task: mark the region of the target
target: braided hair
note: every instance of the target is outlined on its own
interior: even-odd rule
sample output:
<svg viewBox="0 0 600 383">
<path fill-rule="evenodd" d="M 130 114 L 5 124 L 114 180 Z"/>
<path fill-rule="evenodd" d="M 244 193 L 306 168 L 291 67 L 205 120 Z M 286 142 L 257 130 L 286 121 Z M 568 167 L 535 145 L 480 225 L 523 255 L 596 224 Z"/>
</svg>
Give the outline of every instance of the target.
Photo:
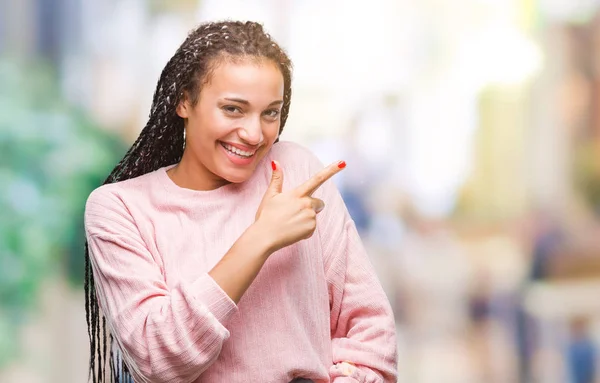
<svg viewBox="0 0 600 383">
<path fill-rule="evenodd" d="M 289 111 L 291 96 L 291 61 L 284 51 L 264 30 L 261 24 L 255 22 L 223 21 L 202 24 L 192 31 L 163 69 L 154 94 L 148 121 L 135 142 L 105 180 L 104 185 L 137 177 L 180 161 L 184 151 L 184 120 L 176 114 L 176 109 L 186 96 L 193 106 L 197 103 L 202 86 L 208 82 L 212 72 L 221 63 L 229 60 L 250 59 L 269 59 L 277 65 L 283 75 L 284 83 L 284 93 L 279 134 L 283 130 Z M 89 257 L 87 240 L 85 246 L 85 299 L 86 319 L 90 344 L 89 377 L 93 383 L 131 381 L 131 376 L 126 366 L 121 360 L 115 361 L 113 353 L 113 336 L 106 331 L 106 320 L 100 311 L 96 293 L 95 283 Z M 110 369 L 106 371 L 107 359 Z"/>
</svg>

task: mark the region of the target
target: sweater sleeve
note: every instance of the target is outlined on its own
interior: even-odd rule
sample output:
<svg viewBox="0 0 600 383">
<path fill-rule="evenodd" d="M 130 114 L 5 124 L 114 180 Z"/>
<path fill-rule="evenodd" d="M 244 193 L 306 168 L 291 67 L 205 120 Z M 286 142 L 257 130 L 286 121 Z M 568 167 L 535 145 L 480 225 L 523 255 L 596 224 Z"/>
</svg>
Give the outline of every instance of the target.
<svg viewBox="0 0 600 383">
<path fill-rule="evenodd" d="M 114 194 L 100 188 L 91 194 L 86 205 L 85 225 L 90 257 L 98 300 L 112 334 L 122 352 L 124 360 L 137 382 L 192 382 L 216 360 L 229 333 L 225 325 L 228 319 L 238 309 L 235 304 L 208 274 L 202 274 L 195 281 L 167 287 L 162 270 L 162 261 L 148 250 L 132 217 L 122 200 Z"/>
<path fill-rule="evenodd" d="M 364 383 L 397 382 L 397 344 L 394 319 L 392 309 L 373 268 L 354 224 L 339 192 L 332 181 L 328 181 L 315 193 L 315 197 L 323 199 L 326 207 L 318 216 L 318 232 L 322 243 L 326 275 L 329 291 L 331 332 L 333 356 L 333 365 L 330 369 L 330 375 L 333 383 Z M 321 165 L 317 169 L 313 165 L 312 173 L 318 171 Z"/>
</svg>

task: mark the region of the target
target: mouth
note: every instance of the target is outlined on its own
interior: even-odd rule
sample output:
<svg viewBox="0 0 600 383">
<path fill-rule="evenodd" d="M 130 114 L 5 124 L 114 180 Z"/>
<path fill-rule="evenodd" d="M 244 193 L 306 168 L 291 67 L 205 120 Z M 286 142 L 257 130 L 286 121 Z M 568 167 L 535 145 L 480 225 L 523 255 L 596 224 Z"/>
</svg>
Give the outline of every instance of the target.
<svg viewBox="0 0 600 383">
<path fill-rule="evenodd" d="M 231 154 L 235 156 L 243 159 L 247 159 L 251 158 L 256 154 L 257 150 L 249 151 L 245 151 L 231 145 L 223 142 L 219 142 L 224 149 Z"/>
</svg>

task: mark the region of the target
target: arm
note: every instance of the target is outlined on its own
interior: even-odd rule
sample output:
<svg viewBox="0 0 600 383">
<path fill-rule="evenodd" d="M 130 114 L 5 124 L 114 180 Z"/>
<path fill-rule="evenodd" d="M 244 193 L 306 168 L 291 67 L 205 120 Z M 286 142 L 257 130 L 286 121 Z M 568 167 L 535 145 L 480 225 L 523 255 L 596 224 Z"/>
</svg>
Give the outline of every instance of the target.
<svg viewBox="0 0 600 383">
<path fill-rule="evenodd" d="M 237 309 L 234 300 L 238 300 L 255 276 L 266 258 L 264 251 L 253 242 L 256 236 L 252 233 L 243 235 L 213 270 L 198 277 L 195 281 L 170 287 L 165 283 L 160 260 L 156 260 L 146 247 L 132 218 L 119 198 L 107 192 L 94 192 L 86 205 L 85 224 L 96 288 L 100 306 L 106 317 L 109 328 L 123 353 L 123 358 L 138 382 L 192 382 L 215 361 L 219 354 L 223 343 L 229 336 L 226 326 L 228 320 Z M 220 286 L 217 280 L 232 267 L 239 271 L 234 278 L 229 275 L 229 281 Z M 236 265 L 236 259 L 245 259 L 244 264 Z"/>
<path fill-rule="evenodd" d="M 397 370 L 397 348 L 394 317 L 389 303 L 365 251 L 355 226 L 349 215 L 341 196 L 333 183 L 329 181 L 316 194 L 325 201 L 325 208 L 321 214 L 318 230 L 323 248 L 326 276 L 328 282 L 331 314 L 331 330 L 333 357 L 333 365 L 330 370 L 332 382 L 363 383 L 396 382 Z"/>
<path fill-rule="evenodd" d="M 256 224 L 252 224 L 242 235 L 220 261 L 216 264 L 212 270 L 208 273 L 227 295 L 237 304 L 256 277 L 258 273 L 272 252 L 270 242 L 266 240 L 267 236 L 264 230 Z"/>
</svg>

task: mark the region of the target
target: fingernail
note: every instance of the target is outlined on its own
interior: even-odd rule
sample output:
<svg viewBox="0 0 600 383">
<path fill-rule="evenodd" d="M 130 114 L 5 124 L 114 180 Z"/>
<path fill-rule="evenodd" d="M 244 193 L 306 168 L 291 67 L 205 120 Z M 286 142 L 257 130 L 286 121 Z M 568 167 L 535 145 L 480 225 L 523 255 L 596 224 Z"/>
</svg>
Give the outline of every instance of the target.
<svg viewBox="0 0 600 383">
<path fill-rule="evenodd" d="M 342 169 L 346 167 L 346 162 L 344 161 L 340 161 L 338 164 L 338 168 Z"/>
<path fill-rule="evenodd" d="M 271 161 L 271 163 L 273 171 L 275 171 L 277 167 L 276 168 L 276 163 L 273 161 Z"/>
<path fill-rule="evenodd" d="M 324 204 L 321 204 L 317 206 L 315 212 L 317 213 L 321 212 L 324 208 Z"/>
</svg>

